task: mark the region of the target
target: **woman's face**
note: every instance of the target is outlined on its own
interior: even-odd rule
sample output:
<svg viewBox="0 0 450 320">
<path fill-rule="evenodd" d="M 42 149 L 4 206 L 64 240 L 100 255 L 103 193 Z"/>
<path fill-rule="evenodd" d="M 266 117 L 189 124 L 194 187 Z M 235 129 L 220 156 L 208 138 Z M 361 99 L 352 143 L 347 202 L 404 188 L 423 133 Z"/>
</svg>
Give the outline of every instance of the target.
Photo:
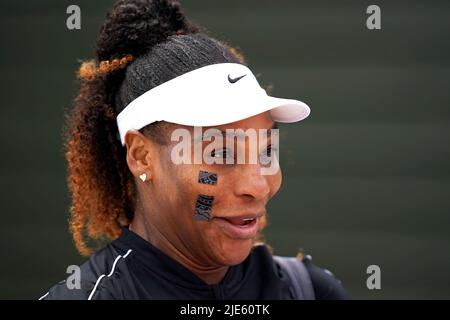
<svg viewBox="0 0 450 320">
<path fill-rule="evenodd" d="M 159 234 L 167 240 L 177 249 L 199 262 L 209 265 L 219 266 L 240 264 L 248 255 L 258 232 L 258 224 L 266 213 L 266 205 L 270 198 L 279 190 L 282 178 L 274 150 L 272 150 L 272 161 L 276 162 L 275 170 L 268 174 L 263 174 L 261 169 L 268 166 L 259 162 L 250 163 L 250 144 L 248 139 L 241 145 L 234 143 L 234 155 L 225 146 L 226 136 L 222 148 L 210 148 L 207 154 L 214 158 L 234 158 L 234 164 L 206 164 L 204 160 L 197 164 L 176 164 L 173 160 L 173 149 L 180 141 L 171 141 L 168 145 L 159 146 L 152 159 L 152 168 L 151 179 L 145 183 L 138 182 L 138 190 L 147 210 L 149 221 Z M 256 116 L 230 124 L 214 127 L 225 132 L 226 129 L 254 129 L 258 133 L 260 129 L 271 129 L 274 125 L 267 111 Z M 205 211 L 210 211 L 210 220 L 195 218 L 196 206 L 200 194 L 214 201 Z M 273 141 L 273 135 L 266 138 L 257 134 L 258 140 L 257 152 L 264 154 Z M 193 137 L 190 158 L 194 160 L 194 146 L 196 140 L 202 147 L 202 155 L 211 141 L 197 141 L 193 127 L 177 127 L 187 129 Z M 198 182 L 200 170 L 216 175 L 217 181 L 210 184 Z M 238 148 L 245 149 L 245 164 L 236 164 L 236 156 Z M 203 132 L 208 128 L 204 127 Z"/>
</svg>

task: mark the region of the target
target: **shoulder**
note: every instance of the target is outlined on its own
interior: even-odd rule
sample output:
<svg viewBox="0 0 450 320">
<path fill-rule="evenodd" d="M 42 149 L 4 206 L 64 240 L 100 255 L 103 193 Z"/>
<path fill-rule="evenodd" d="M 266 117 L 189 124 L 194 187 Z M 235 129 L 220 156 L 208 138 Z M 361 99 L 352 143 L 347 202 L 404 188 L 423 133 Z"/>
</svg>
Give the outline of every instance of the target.
<svg viewBox="0 0 450 320">
<path fill-rule="evenodd" d="M 343 287 L 341 282 L 331 271 L 322 268 L 312 263 L 312 258 L 308 254 L 303 260 L 293 257 L 274 256 L 273 257 L 276 265 L 281 277 L 287 280 L 290 284 L 291 296 L 298 299 L 333 300 L 344 300 L 348 299 L 348 295 Z"/>
<path fill-rule="evenodd" d="M 312 287 L 314 294 L 316 300 L 343 300 L 350 299 L 340 279 L 329 270 L 316 265 L 312 262 L 312 258 L 310 255 L 306 255 L 301 261 L 290 257 L 283 257 L 274 255 L 271 249 L 265 245 L 254 247 L 253 253 L 258 255 L 260 260 L 262 256 L 264 261 L 270 260 L 275 267 L 275 271 L 280 278 L 290 280 L 292 272 L 284 269 L 289 267 L 290 263 L 286 264 L 289 261 L 297 261 L 300 265 L 301 269 L 305 270 L 310 279 L 306 280 L 306 282 L 310 282 L 309 287 L 312 283 Z M 302 274 L 298 269 L 293 276 L 298 278 Z M 262 265 L 262 259 L 257 263 Z M 300 286 L 305 285 L 302 280 Z"/>
<path fill-rule="evenodd" d="M 39 300 L 80 300 L 103 299 L 118 299 L 122 298 L 123 289 L 126 285 L 126 281 L 128 270 L 128 265 L 132 259 L 132 250 L 122 251 L 109 244 L 104 248 L 95 253 L 84 263 L 80 266 L 79 270 L 72 273 L 67 279 L 60 282 L 49 289 L 47 293 L 42 296 Z"/>
<path fill-rule="evenodd" d="M 326 269 L 320 267 L 312 263 L 312 260 L 310 256 L 306 256 L 302 261 L 309 273 L 314 290 L 315 294 L 317 300 L 344 300 L 349 299 L 348 295 L 341 282 L 332 272 Z"/>
</svg>

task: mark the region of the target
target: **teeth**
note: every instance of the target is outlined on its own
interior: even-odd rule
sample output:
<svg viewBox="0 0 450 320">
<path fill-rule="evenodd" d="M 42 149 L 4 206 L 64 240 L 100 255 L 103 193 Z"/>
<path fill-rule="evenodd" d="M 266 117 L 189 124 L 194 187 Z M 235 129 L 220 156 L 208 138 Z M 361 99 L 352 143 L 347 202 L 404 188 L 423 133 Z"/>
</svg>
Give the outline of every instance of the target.
<svg viewBox="0 0 450 320">
<path fill-rule="evenodd" d="M 236 225 L 244 226 L 250 224 L 257 219 L 255 218 L 227 218 L 228 221 L 233 224 Z"/>
<path fill-rule="evenodd" d="M 244 219 L 243 220 L 243 225 L 247 225 L 251 223 L 256 219 L 254 218 L 246 218 Z"/>
</svg>

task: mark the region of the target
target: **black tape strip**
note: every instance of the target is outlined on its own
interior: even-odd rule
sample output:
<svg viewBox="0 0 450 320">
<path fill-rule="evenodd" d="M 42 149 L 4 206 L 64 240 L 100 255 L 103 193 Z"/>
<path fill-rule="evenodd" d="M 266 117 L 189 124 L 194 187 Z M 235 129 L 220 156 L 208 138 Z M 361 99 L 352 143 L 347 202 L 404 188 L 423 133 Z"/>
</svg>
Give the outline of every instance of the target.
<svg viewBox="0 0 450 320">
<path fill-rule="evenodd" d="M 217 183 L 217 175 L 218 174 L 205 171 L 201 171 L 199 172 L 198 181 L 199 183 L 211 185 L 216 185 Z"/>
<path fill-rule="evenodd" d="M 195 209 L 194 219 L 197 220 L 211 221 L 211 215 L 212 207 L 214 200 L 214 196 L 211 196 L 200 194 L 197 199 Z"/>
</svg>

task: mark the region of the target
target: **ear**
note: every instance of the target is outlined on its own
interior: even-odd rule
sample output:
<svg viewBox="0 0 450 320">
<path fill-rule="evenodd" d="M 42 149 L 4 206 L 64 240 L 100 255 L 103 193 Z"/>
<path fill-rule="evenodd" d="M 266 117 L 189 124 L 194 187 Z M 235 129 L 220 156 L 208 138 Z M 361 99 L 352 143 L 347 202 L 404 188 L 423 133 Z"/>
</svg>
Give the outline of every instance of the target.
<svg viewBox="0 0 450 320">
<path fill-rule="evenodd" d="M 155 151 L 156 147 L 152 141 L 136 130 L 129 130 L 125 137 L 125 142 L 127 150 L 127 154 L 126 159 L 128 166 L 133 175 L 138 178 L 140 176 L 144 173 L 146 174 L 147 180 L 151 180 L 153 175 L 153 168 L 152 155 L 156 154 Z"/>
</svg>

